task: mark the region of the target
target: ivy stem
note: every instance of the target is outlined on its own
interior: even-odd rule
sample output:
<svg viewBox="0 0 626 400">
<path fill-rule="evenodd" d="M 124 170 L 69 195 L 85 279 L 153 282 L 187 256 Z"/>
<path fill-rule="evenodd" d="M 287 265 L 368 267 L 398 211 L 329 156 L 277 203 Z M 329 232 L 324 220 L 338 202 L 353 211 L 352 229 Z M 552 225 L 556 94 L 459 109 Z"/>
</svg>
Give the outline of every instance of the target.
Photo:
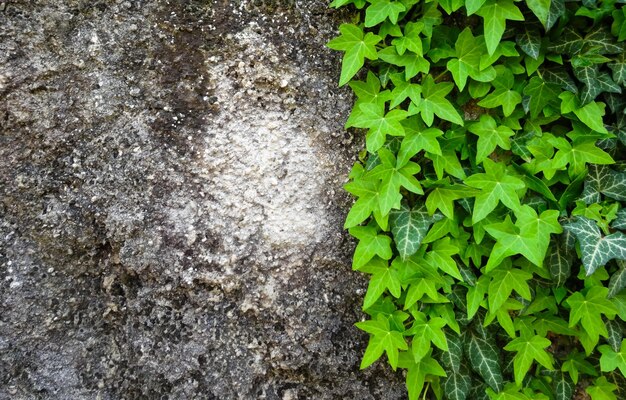
<svg viewBox="0 0 626 400">
<path fill-rule="evenodd" d="M 433 81 L 438 82 L 440 78 L 441 78 L 449 71 L 445 70 L 442 72 L 433 79 L 435 80 Z"/>
<path fill-rule="evenodd" d="M 426 396 L 428 392 L 430 384 L 430 383 L 429 381 L 426 385 L 426 387 L 423 393 L 422 400 L 426 400 Z"/>
</svg>

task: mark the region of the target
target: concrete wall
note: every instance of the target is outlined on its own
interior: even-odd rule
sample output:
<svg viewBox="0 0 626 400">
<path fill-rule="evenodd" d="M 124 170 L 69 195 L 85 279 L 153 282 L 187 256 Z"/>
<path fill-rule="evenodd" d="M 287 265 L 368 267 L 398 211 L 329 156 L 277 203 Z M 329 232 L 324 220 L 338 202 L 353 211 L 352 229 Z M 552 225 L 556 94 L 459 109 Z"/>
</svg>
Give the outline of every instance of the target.
<svg viewBox="0 0 626 400">
<path fill-rule="evenodd" d="M 361 318 L 360 307 L 366 281 L 349 267 L 353 245 L 341 228 L 350 200 L 341 187 L 361 145 L 342 129 L 352 101 L 348 89 L 336 89 L 340 58 L 324 46 L 345 16 L 328 10 L 324 0 L 265 1 L 171 0 L 0 0 L 0 399 L 403 399 L 402 377 L 380 367 L 362 372 L 357 370 L 367 337 L 352 325 Z"/>
</svg>

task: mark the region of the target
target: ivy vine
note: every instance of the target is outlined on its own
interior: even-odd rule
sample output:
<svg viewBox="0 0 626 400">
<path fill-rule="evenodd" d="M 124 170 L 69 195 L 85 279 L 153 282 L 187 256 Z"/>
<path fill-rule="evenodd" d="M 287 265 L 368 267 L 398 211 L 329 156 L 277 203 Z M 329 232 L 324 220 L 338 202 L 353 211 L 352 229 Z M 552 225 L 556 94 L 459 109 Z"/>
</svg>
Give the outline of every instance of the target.
<svg viewBox="0 0 626 400">
<path fill-rule="evenodd" d="M 404 369 L 409 398 L 518 400 L 531 399 L 572 399 L 613 400 L 626 398 L 626 343 L 624 335 L 626 316 L 626 100 L 621 92 L 626 84 L 626 7 L 622 0 L 566 0 L 333 0 L 331 7 L 350 6 L 355 12 L 354 20 L 339 27 L 340 35 L 327 45 L 343 54 L 339 85 L 349 85 L 357 98 L 345 127 L 364 130 L 366 145 L 344 188 L 356 198 L 344 225 L 357 240 L 352 267 L 371 276 L 362 308 L 369 318 L 355 325 L 371 336 L 360 367 L 365 368 L 382 358 L 394 369 Z"/>
</svg>

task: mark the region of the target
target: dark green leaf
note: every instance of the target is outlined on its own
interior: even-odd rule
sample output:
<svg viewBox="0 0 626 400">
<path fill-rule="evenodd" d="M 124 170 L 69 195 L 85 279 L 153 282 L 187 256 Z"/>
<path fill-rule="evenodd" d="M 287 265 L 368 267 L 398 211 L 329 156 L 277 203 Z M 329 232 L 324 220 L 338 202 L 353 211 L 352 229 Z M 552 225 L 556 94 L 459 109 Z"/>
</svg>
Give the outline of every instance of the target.
<svg viewBox="0 0 626 400">
<path fill-rule="evenodd" d="M 605 265 L 610 259 L 626 259 L 626 235 L 621 232 L 617 232 L 603 237 L 595 221 L 589 219 L 584 217 L 577 217 L 577 220 L 563 225 L 565 229 L 572 232 L 578 240 L 581 250 L 583 263 L 588 277 L 599 267 Z"/>
<path fill-rule="evenodd" d="M 525 23 L 523 33 L 516 36 L 516 42 L 525 53 L 534 59 L 538 59 L 540 53 L 541 45 L 541 35 L 539 30 L 531 25 Z"/>
<path fill-rule="evenodd" d="M 484 380 L 493 390 L 500 391 L 503 387 L 503 379 L 500 365 L 498 349 L 495 344 L 474 334 L 470 333 L 467 339 L 466 349 L 466 353 L 472 367 Z"/>
<path fill-rule="evenodd" d="M 402 258 L 406 258 L 416 253 L 419 248 L 422 241 L 432 224 L 443 217 L 439 213 L 432 216 L 427 212 L 424 205 L 415 206 L 411 208 L 404 202 L 401 209 L 391 211 L 389 221 L 396 245 L 397 250 Z"/>
</svg>

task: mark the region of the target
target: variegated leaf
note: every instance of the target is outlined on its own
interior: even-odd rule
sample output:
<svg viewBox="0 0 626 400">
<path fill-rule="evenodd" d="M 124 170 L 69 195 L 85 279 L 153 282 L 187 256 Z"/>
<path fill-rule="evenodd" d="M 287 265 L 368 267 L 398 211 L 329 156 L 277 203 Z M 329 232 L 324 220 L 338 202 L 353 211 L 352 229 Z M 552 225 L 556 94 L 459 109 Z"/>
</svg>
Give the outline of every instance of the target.
<svg viewBox="0 0 626 400">
<path fill-rule="evenodd" d="M 574 221 L 563 225 L 564 229 L 571 232 L 575 235 L 579 242 L 582 255 L 582 261 L 588 277 L 599 267 L 605 265 L 610 259 L 626 259 L 626 236 L 623 232 L 618 232 L 605 236 L 602 235 L 595 221 L 583 217 L 579 217 Z"/>
<path fill-rule="evenodd" d="M 611 276 L 608 287 L 609 289 L 608 296 L 606 297 L 611 298 L 618 294 L 620 291 L 626 287 L 626 263 L 621 260 L 618 260 L 619 269 Z"/>
<path fill-rule="evenodd" d="M 391 211 L 389 220 L 391 229 L 399 254 L 404 259 L 416 253 L 429 229 L 431 224 L 443 218 L 443 215 L 437 213 L 432 216 L 428 214 L 424 205 L 415 206 L 411 209 L 405 202 L 401 209 Z"/>
<path fill-rule="evenodd" d="M 617 213 L 616 219 L 611 223 L 611 227 L 615 229 L 624 230 L 626 230 L 626 208 L 620 209 Z"/>
<path fill-rule="evenodd" d="M 458 371 L 453 373 L 447 373 L 447 377 L 443 379 L 443 386 L 446 400 L 465 400 L 469 398 L 472 380 L 468 367 L 463 364 L 460 366 Z"/>
<path fill-rule="evenodd" d="M 554 380 L 556 400 L 571 400 L 574 393 L 575 386 L 568 376 L 561 372 L 558 372 Z"/>
<path fill-rule="evenodd" d="M 488 341 L 474 334 L 470 334 L 467 340 L 466 349 L 466 353 L 472 367 L 485 381 L 493 390 L 498 391 L 502 390 L 503 386 L 503 380 L 499 357 L 499 351 L 494 342 Z"/>
<path fill-rule="evenodd" d="M 539 56 L 541 48 L 541 34 L 537 26 L 526 24 L 522 33 L 516 36 L 516 41 L 524 53 L 536 60 Z"/>
<path fill-rule="evenodd" d="M 573 258 L 572 254 L 568 252 L 561 246 L 555 243 L 552 247 L 548 259 L 548 268 L 554 284 L 558 287 L 563 286 L 568 278 L 570 277 Z"/>
<path fill-rule="evenodd" d="M 607 329 L 608 334 L 607 339 L 608 344 L 610 345 L 615 352 L 620 352 L 620 349 L 623 338 L 623 328 L 621 324 L 619 319 L 609 320 L 604 323 Z"/>
</svg>

